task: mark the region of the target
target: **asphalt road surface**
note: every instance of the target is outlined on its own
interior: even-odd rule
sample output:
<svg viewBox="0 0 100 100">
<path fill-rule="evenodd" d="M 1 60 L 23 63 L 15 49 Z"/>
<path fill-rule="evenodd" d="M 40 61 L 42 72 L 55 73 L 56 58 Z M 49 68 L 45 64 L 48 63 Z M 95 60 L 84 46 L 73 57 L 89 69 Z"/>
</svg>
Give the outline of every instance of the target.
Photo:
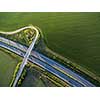
<svg viewBox="0 0 100 100">
<path fill-rule="evenodd" d="M 93 87 L 94 85 L 87 80 L 85 79 L 81 76 L 71 70 L 66 67 L 68 66 L 63 66 L 55 61 L 47 57 L 40 53 L 37 53 L 39 52 L 33 50 L 28 60 L 35 64 L 36 64 L 41 67 L 43 68 L 49 72 L 53 74 L 61 79 L 66 82 L 71 86 L 80 87 L 85 87 L 83 86 L 89 87 Z M 20 44 L 14 42 L 10 40 L 0 37 L 0 46 L 9 50 L 23 57 L 25 56 L 25 53 L 28 48 L 27 47 Z"/>
</svg>

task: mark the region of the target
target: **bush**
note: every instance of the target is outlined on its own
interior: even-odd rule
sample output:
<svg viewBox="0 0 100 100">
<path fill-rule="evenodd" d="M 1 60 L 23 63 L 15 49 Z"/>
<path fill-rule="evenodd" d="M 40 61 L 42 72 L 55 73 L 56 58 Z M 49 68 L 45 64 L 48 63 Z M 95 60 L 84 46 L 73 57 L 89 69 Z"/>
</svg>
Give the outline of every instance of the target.
<svg viewBox="0 0 100 100">
<path fill-rule="evenodd" d="M 20 79 L 18 82 L 18 86 L 21 85 L 22 80 Z"/>
<path fill-rule="evenodd" d="M 18 86 L 20 86 L 24 79 L 26 75 L 26 69 L 24 69 L 20 78 L 18 82 Z"/>
</svg>

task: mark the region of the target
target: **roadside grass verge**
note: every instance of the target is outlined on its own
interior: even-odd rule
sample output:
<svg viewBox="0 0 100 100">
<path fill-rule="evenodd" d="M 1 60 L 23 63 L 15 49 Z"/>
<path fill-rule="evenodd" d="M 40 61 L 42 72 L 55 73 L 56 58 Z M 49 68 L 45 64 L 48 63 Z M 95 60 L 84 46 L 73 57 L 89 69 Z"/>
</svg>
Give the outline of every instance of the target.
<svg viewBox="0 0 100 100">
<path fill-rule="evenodd" d="M 21 62 L 19 62 L 16 67 L 12 76 L 12 81 L 11 79 L 10 87 L 12 87 L 15 80 L 17 74 L 20 67 Z"/>
</svg>

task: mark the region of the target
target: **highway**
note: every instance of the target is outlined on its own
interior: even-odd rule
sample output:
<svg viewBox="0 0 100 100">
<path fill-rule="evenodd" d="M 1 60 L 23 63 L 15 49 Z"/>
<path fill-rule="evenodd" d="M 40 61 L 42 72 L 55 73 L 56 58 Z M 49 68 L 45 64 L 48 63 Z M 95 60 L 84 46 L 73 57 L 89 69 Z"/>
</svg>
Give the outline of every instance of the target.
<svg viewBox="0 0 100 100">
<path fill-rule="evenodd" d="M 28 60 L 35 64 L 36 64 L 44 69 L 58 77 L 69 84 L 70 86 L 81 87 L 85 86 L 88 87 L 93 87 L 94 85 L 87 80 L 85 79 L 81 76 L 67 68 L 67 65 L 66 67 L 61 65 L 62 64 L 60 64 L 49 58 L 40 53 L 39 53 L 36 51 L 32 50 L 31 55 L 30 55 Z M 25 52 L 26 52 L 28 48 L 27 47 L 22 45 L 18 43 L 16 43 L 10 40 L 0 37 L 0 46 L 9 50 L 23 57 L 25 56 Z"/>
</svg>

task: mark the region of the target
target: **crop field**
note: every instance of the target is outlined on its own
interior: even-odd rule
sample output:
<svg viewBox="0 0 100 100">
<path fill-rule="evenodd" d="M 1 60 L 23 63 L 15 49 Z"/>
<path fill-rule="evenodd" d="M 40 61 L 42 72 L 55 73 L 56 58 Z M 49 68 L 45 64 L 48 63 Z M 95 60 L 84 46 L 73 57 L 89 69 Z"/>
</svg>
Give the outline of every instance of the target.
<svg viewBox="0 0 100 100">
<path fill-rule="evenodd" d="M 8 31 L 12 30 L 11 31 L 16 29 L 27 25 L 32 24 L 41 28 L 45 37 L 47 46 L 52 50 L 65 57 L 68 58 L 78 64 L 81 65 L 94 73 L 99 76 L 100 76 L 100 13 L 0 13 L 0 30 Z"/>
<path fill-rule="evenodd" d="M 0 49 L 0 87 L 3 86 L 9 86 L 9 84 L 12 78 L 13 73 L 15 69 L 17 62 L 17 60 L 12 57 L 7 53 L 6 53 Z"/>
</svg>

